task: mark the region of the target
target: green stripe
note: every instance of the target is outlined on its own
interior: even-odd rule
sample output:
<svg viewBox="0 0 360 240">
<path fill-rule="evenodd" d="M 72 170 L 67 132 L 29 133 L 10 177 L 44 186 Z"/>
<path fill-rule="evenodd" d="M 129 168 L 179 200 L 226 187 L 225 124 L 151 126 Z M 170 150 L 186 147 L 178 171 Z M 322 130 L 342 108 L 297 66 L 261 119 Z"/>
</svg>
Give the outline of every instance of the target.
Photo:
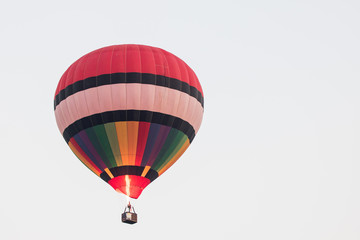
<svg viewBox="0 0 360 240">
<path fill-rule="evenodd" d="M 110 144 L 112 151 L 113 154 L 115 158 L 115 161 L 118 160 L 119 164 L 116 164 L 120 166 L 122 165 L 121 153 L 119 148 L 119 144 L 117 136 L 116 127 L 114 122 L 104 124 L 108 140 Z"/>
<path fill-rule="evenodd" d="M 185 135 L 184 135 L 181 140 L 181 143 L 177 145 L 175 150 L 173 152 L 164 162 L 158 169 L 159 172 L 175 155 L 176 154 L 178 153 L 185 143 L 189 138 Z"/>
<path fill-rule="evenodd" d="M 94 127 L 95 132 L 98 138 L 104 152 L 110 165 L 109 164 L 109 168 L 112 167 L 116 167 L 117 165 L 115 158 L 112 151 L 104 125 L 99 125 Z"/>
<path fill-rule="evenodd" d="M 108 168 L 115 167 L 116 163 L 109 144 L 105 130 L 104 126 L 102 125 L 97 125 L 97 126 L 90 128 L 86 129 L 86 132 L 89 138 L 97 152 L 101 158 L 102 160 Z"/>
<path fill-rule="evenodd" d="M 151 168 L 157 171 L 159 171 L 165 164 L 169 162 L 172 157 L 179 151 L 185 142 L 188 137 L 182 132 L 176 129 L 172 128 L 169 133 L 167 138 L 163 146 L 158 155 Z"/>
</svg>

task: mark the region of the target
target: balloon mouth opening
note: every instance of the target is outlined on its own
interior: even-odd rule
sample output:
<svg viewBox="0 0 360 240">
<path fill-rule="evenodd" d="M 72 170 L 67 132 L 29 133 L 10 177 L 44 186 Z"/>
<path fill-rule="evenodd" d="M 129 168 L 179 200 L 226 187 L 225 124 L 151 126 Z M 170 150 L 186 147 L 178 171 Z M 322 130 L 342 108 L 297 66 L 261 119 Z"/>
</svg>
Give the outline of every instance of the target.
<svg viewBox="0 0 360 240">
<path fill-rule="evenodd" d="M 124 176 L 119 176 L 112 179 L 107 182 L 118 192 L 123 194 L 128 197 L 126 198 L 131 198 L 136 199 L 140 196 L 142 192 L 145 188 L 150 182 L 150 180 L 146 178 L 141 176 L 131 175 L 122 175 Z"/>
</svg>

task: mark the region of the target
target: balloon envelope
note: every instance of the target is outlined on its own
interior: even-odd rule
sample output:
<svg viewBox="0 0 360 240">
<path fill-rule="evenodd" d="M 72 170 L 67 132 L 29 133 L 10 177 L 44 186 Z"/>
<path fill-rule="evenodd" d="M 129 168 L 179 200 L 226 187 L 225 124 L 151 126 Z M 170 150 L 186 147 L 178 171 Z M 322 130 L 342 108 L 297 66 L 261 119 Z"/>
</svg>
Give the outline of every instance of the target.
<svg viewBox="0 0 360 240">
<path fill-rule="evenodd" d="M 144 188 L 167 170 L 181 156 L 191 143 L 199 129 L 202 120 L 204 99 L 202 89 L 198 80 L 192 69 L 176 56 L 162 49 L 143 45 L 117 45 L 102 48 L 87 54 L 76 61 L 68 68 L 61 78 L 56 89 L 54 102 L 57 125 L 65 140 L 76 156 L 92 171 L 117 190 L 133 198 L 138 198 Z"/>
</svg>

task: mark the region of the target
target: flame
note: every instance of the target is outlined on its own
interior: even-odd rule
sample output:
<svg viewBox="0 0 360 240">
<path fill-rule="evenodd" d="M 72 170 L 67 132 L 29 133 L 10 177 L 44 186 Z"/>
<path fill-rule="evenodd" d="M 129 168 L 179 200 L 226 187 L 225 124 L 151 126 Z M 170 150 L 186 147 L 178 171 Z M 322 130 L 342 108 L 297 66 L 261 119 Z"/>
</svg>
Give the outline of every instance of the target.
<svg viewBox="0 0 360 240">
<path fill-rule="evenodd" d="M 130 198 L 129 200 L 130 194 L 130 188 L 131 178 L 130 180 L 129 175 L 127 175 L 125 176 L 126 188 L 126 193 L 127 199 L 129 202 Z"/>
</svg>

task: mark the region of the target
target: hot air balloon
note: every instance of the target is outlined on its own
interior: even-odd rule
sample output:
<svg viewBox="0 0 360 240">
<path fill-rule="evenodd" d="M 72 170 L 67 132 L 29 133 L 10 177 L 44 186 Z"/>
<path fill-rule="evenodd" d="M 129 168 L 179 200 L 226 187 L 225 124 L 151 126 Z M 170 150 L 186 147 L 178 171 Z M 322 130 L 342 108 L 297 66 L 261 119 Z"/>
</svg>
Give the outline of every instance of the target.
<svg viewBox="0 0 360 240">
<path fill-rule="evenodd" d="M 69 147 L 82 163 L 116 190 L 132 198 L 136 199 L 149 184 L 161 175 L 178 160 L 193 140 L 199 129 L 203 115 L 204 100 L 202 88 L 193 70 L 183 61 L 174 55 L 162 49 L 143 45 L 126 44 L 105 47 L 86 54 L 71 65 L 62 76 L 55 91 L 54 105 L 56 121 L 59 129 Z"/>
</svg>

